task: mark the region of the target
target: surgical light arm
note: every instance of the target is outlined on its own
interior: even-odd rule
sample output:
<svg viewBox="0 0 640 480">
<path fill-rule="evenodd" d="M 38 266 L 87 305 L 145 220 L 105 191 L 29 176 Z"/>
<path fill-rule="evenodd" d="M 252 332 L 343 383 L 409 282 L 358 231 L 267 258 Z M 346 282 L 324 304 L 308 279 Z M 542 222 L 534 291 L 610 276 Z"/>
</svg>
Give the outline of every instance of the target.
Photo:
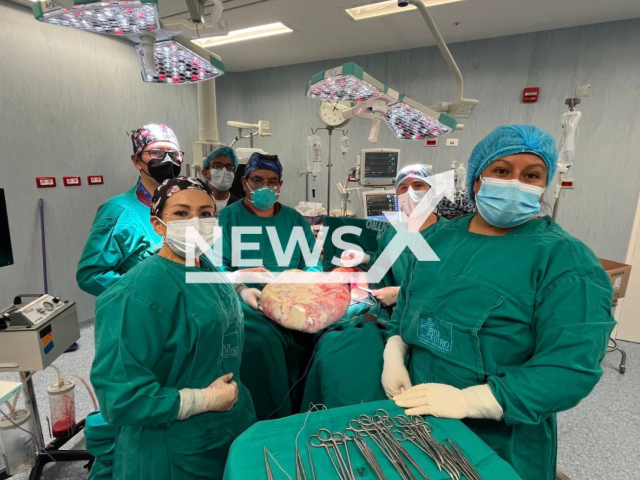
<svg viewBox="0 0 640 480">
<path fill-rule="evenodd" d="M 410 4 L 415 6 L 421 13 L 443 57 L 456 81 L 456 99 L 453 103 L 447 102 L 440 102 L 430 107 L 435 111 L 447 113 L 457 118 L 469 118 L 479 101 L 475 99 L 468 99 L 463 97 L 464 83 L 462 75 L 445 41 L 440 33 L 438 28 L 427 8 L 421 0 L 398 0 L 398 7 L 405 7 Z"/>
</svg>

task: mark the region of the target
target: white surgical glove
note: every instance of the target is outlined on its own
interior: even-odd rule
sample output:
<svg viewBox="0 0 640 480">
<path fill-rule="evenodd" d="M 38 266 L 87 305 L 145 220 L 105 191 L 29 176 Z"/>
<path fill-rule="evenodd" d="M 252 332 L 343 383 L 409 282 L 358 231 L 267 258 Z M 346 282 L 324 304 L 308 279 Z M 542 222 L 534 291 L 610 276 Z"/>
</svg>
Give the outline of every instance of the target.
<svg viewBox="0 0 640 480">
<path fill-rule="evenodd" d="M 233 374 L 229 373 L 217 379 L 204 389 L 191 389 L 187 388 L 179 390 L 180 396 L 180 408 L 177 419 L 182 420 L 201 413 L 209 411 L 214 411 L 221 412 L 230 410 L 238 399 L 238 387 L 235 381 L 232 381 Z"/>
<path fill-rule="evenodd" d="M 259 301 L 261 297 L 261 291 L 256 288 L 250 288 L 246 287 L 239 290 L 239 294 L 242 300 L 246 305 L 255 310 L 259 310 Z"/>
<path fill-rule="evenodd" d="M 503 411 L 488 385 L 481 385 L 460 389 L 445 384 L 433 383 L 425 383 L 411 388 L 393 398 L 397 405 L 404 408 L 407 415 L 431 415 L 437 417 L 457 419 L 470 418 L 501 420 L 503 415 Z"/>
<path fill-rule="evenodd" d="M 362 251 L 352 250 L 345 250 L 341 255 L 341 262 L 343 266 L 347 267 L 351 267 L 362 264 L 363 265 L 367 265 L 370 261 L 370 256 Z"/>
<path fill-rule="evenodd" d="M 382 385 L 387 395 L 391 398 L 411 388 L 411 382 L 407 368 L 405 366 L 405 358 L 408 351 L 408 346 L 404 343 L 399 335 L 395 335 L 390 338 L 386 344 L 383 356 L 384 362 L 382 377 Z"/>
<path fill-rule="evenodd" d="M 384 306 L 391 306 L 396 304 L 400 287 L 384 287 L 384 288 L 373 290 L 373 294 L 380 303 Z"/>
</svg>

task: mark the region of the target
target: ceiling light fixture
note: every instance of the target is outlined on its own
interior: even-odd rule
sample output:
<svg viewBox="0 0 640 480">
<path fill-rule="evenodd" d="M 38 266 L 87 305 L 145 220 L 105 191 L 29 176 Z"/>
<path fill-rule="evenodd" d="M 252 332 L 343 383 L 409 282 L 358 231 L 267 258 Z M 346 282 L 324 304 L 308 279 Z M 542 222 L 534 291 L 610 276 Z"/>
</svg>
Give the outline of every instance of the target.
<svg viewBox="0 0 640 480">
<path fill-rule="evenodd" d="M 412 4 L 405 7 L 399 7 L 397 0 L 390 0 L 382 2 L 360 6 L 345 9 L 346 13 L 354 20 L 363 20 L 388 15 L 394 14 L 417 9 Z M 422 0 L 422 2 L 426 7 L 430 7 L 463 1 L 465 0 Z"/>
<path fill-rule="evenodd" d="M 229 35 L 198 39 L 193 42 L 204 48 L 208 48 L 227 44 L 246 41 L 294 32 L 293 30 L 280 22 L 274 23 L 237 30 L 229 31 Z"/>
<path fill-rule="evenodd" d="M 64 8 L 50 1 L 39 1 L 33 5 L 33 12 L 36 19 L 45 23 L 75 28 L 96 33 L 101 33 L 119 36 L 136 35 L 147 32 L 154 32 L 160 30 L 157 0 L 134 0 L 128 1 L 90 2 L 75 0 L 70 8 Z"/>
<path fill-rule="evenodd" d="M 144 41 L 136 47 L 141 66 L 142 78 L 144 82 L 151 83 L 186 84 L 205 81 L 225 74 L 225 67 L 219 57 L 196 45 L 185 37 L 177 36 L 172 39 L 158 42 Z"/>
</svg>

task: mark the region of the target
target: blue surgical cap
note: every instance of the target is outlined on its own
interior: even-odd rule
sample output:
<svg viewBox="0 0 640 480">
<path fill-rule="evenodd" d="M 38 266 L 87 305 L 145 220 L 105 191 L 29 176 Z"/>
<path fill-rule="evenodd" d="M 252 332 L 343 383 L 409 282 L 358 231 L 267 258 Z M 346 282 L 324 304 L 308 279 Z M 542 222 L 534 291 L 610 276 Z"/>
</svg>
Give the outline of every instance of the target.
<svg viewBox="0 0 640 480">
<path fill-rule="evenodd" d="M 413 178 L 421 180 L 433 187 L 433 180 L 427 178 L 434 175 L 432 171 L 425 165 L 421 164 L 413 164 L 415 165 L 410 165 L 403 168 L 399 171 L 396 177 L 395 184 L 396 191 L 402 182 L 408 178 Z"/>
<path fill-rule="evenodd" d="M 558 153 L 554 138 L 548 133 L 533 125 L 506 125 L 495 129 L 477 144 L 473 150 L 468 163 L 467 190 L 470 201 L 475 204 L 473 188 L 474 181 L 479 177 L 484 169 L 494 161 L 506 156 L 523 153 L 535 154 L 543 160 L 547 168 L 547 186 L 551 183 L 557 167 Z"/>
<path fill-rule="evenodd" d="M 280 179 L 282 177 L 283 167 L 277 155 L 266 155 L 258 152 L 254 152 L 249 159 L 245 168 L 245 177 L 248 178 L 251 173 L 257 170 L 269 170 L 275 172 Z"/>
<path fill-rule="evenodd" d="M 210 163 L 212 159 L 222 156 L 229 158 L 233 163 L 235 171 L 238 167 L 238 160 L 236 155 L 232 148 L 224 146 L 226 147 L 221 147 L 215 150 L 210 154 L 208 155 L 203 164 L 203 169 L 208 169 Z"/>
</svg>

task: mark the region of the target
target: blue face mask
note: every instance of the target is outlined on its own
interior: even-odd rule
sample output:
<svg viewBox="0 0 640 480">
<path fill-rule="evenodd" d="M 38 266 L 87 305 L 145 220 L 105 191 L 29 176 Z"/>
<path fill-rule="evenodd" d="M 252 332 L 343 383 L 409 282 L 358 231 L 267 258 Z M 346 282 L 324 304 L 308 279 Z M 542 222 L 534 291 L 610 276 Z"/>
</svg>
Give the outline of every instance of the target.
<svg viewBox="0 0 640 480">
<path fill-rule="evenodd" d="M 260 210 L 268 210 L 274 205 L 277 200 L 279 193 L 269 187 L 262 187 L 254 190 L 248 187 L 252 194 L 250 200 L 253 205 Z"/>
<path fill-rule="evenodd" d="M 480 214 L 491 225 L 501 228 L 511 228 L 524 223 L 540 212 L 540 200 L 545 188 L 524 184 L 517 180 L 506 180 L 494 178 L 481 178 L 482 184 L 476 196 L 476 203 Z"/>
</svg>

